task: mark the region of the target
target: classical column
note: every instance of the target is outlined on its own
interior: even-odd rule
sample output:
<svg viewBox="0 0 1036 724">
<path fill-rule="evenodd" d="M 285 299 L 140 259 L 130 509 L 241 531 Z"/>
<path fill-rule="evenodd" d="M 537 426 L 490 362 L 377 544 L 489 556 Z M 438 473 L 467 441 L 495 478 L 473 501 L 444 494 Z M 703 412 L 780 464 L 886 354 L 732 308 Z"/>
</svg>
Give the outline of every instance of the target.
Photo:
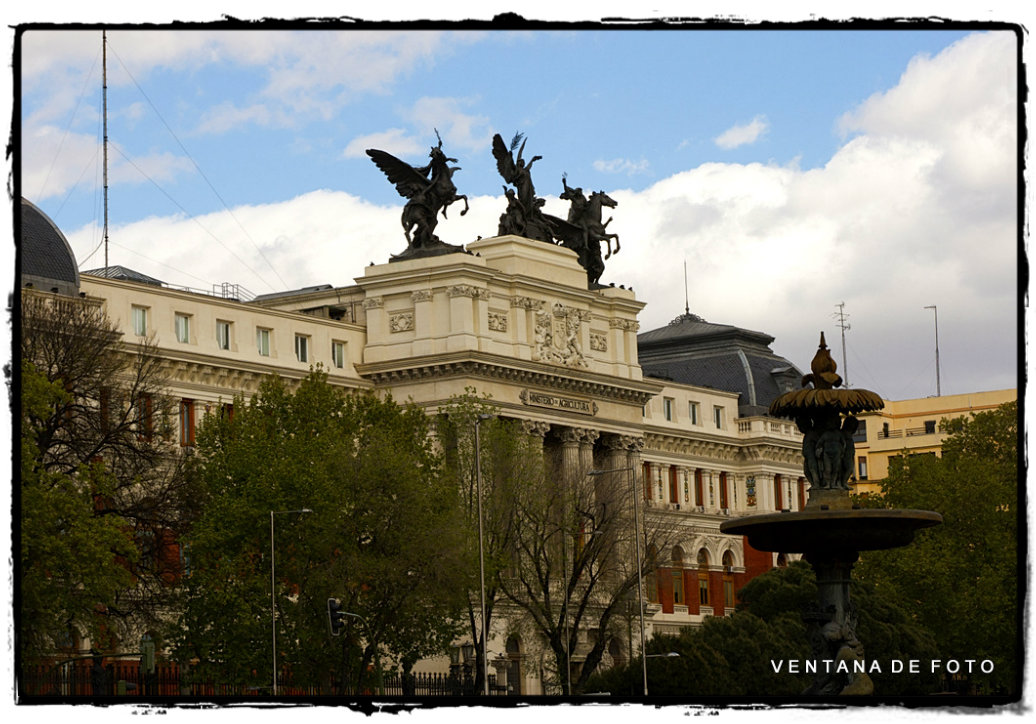
<svg viewBox="0 0 1036 724">
<path fill-rule="evenodd" d="M 601 434 L 596 430 L 585 428 L 576 428 L 579 435 L 579 458 L 580 472 L 584 475 L 593 468 L 593 452 L 594 444 Z"/>
<path fill-rule="evenodd" d="M 522 419 L 520 424 L 523 431 L 531 440 L 531 450 L 539 455 L 542 460 L 544 449 L 544 438 L 550 428 L 549 423 Z"/>
<path fill-rule="evenodd" d="M 557 430 L 557 436 L 560 442 L 561 450 L 559 478 L 566 484 L 571 483 L 580 472 L 580 444 L 582 437 L 582 430 L 574 428 L 564 427 Z"/>
</svg>

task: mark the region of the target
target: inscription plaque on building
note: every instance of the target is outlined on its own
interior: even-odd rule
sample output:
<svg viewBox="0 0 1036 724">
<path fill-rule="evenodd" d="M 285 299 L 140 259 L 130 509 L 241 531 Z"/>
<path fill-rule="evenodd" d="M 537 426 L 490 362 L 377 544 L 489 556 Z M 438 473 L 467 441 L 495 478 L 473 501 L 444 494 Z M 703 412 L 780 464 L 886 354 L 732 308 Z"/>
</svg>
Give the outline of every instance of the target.
<svg viewBox="0 0 1036 724">
<path fill-rule="evenodd" d="M 519 399 L 527 405 L 552 409 L 570 411 L 588 415 L 596 415 L 598 411 L 598 404 L 593 401 L 567 397 L 526 389 L 519 392 Z"/>
</svg>

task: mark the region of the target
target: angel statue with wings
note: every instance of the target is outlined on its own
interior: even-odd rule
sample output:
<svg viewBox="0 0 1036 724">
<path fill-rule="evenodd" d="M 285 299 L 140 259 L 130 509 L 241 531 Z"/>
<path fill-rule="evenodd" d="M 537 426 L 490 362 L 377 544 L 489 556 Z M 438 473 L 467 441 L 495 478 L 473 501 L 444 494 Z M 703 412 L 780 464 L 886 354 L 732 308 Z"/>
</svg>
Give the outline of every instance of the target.
<svg viewBox="0 0 1036 724">
<path fill-rule="evenodd" d="M 446 218 L 446 208 L 455 201 L 463 200 L 465 205 L 460 215 L 466 214 L 468 210 L 467 196 L 457 194 L 457 190 L 452 180 L 452 174 L 461 168 L 448 166 L 458 160 L 447 156 L 442 150 L 442 140 L 437 131 L 438 145 L 431 148 L 429 163 L 423 167 L 414 167 L 384 151 L 373 149 L 365 150 L 368 156 L 395 186 L 399 194 L 407 199 L 401 219 L 409 249 L 401 254 L 393 256 L 393 260 L 398 260 L 463 251 L 463 247 L 443 243 L 434 233 L 439 212 Z"/>
<path fill-rule="evenodd" d="M 528 238 L 553 243 L 551 229 L 542 212 L 543 200 L 536 197 L 531 175 L 531 166 L 542 157 L 536 155 L 526 163 L 522 155 L 526 144 L 522 133 L 517 133 L 508 147 L 499 134 L 494 135 L 492 149 L 500 175 L 505 181 L 514 186 L 517 191 L 515 200 L 510 202 L 507 224 L 502 220 L 498 233 L 503 234 L 518 234 Z"/>
</svg>

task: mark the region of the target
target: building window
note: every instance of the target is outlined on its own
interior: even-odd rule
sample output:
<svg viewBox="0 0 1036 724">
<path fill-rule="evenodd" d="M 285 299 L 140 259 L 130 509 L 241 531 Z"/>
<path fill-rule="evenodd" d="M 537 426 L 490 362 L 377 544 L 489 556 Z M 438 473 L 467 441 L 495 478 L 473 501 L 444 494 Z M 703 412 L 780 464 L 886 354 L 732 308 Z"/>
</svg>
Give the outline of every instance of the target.
<svg viewBox="0 0 1036 724">
<path fill-rule="evenodd" d="M 723 408 L 719 406 L 714 406 L 714 417 L 715 425 L 717 429 L 722 429 L 724 425 Z"/>
<path fill-rule="evenodd" d="M 688 410 L 691 425 L 700 425 L 700 406 L 698 402 L 693 402 L 689 402 L 689 408 Z"/>
<path fill-rule="evenodd" d="M 195 408 L 194 401 L 190 399 L 182 399 L 180 405 L 180 441 L 182 446 L 193 446 L 195 442 Z"/>
<path fill-rule="evenodd" d="M 135 336 L 147 336 L 147 325 L 148 307 L 132 306 L 132 323 Z"/>
<path fill-rule="evenodd" d="M 734 608 L 734 596 L 733 581 L 726 576 L 723 582 L 724 598 L 724 604 L 726 608 Z"/>
<path fill-rule="evenodd" d="M 936 431 L 936 422 L 933 420 L 928 420 L 924 422 L 924 428 L 925 434 L 934 434 Z"/>
<path fill-rule="evenodd" d="M 216 325 L 217 347 L 222 350 L 231 350 L 231 322 L 227 321 L 217 320 Z"/>
<path fill-rule="evenodd" d="M 295 354 L 298 361 L 304 363 L 309 361 L 308 349 L 309 343 L 309 337 L 304 335 L 295 335 Z"/>
<path fill-rule="evenodd" d="M 709 557 L 707 552 L 704 548 L 699 551 L 697 558 L 698 568 L 698 580 L 699 604 L 703 606 L 710 606 L 708 573 L 709 563 Z"/>
<path fill-rule="evenodd" d="M 344 368 L 345 364 L 345 343 L 340 341 L 333 341 L 331 347 L 331 356 L 333 366 L 340 369 Z"/>
<path fill-rule="evenodd" d="M 190 317 L 189 315 L 177 313 L 174 318 L 176 338 L 179 343 L 190 343 Z"/>
<path fill-rule="evenodd" d="M 860 456 L 858 459 L 858 480 L 868 480 L 867 462 L 867 458 L 864 456 Z"/>
<path fill-rule="evenodd" d="M 151 441 L 153 436 L 153 401 L 151 395 L 144 394 L 134 402 L 134 421 L 138 439 Z"/>
<path fill-rule="evenodd" d="M 673 408 L 674 400 L 670 398 L 663 398 L 663 407 L 664 417 L 666 421 L 673 421 Z"/>
<path fill-rule="evenodd" d="M 721 472 L 719 477 L 720 495 L 720 507 L 723 509 L 730 509 L 728 493 L 727 476 L 725 472 Z"/>
<path fill-rule="evenodd" d="M 271 330 L 262 328 L 257 328 L 257 347 L 259 355 L 264 356 L 270 356 L 270 342 Z"/>
<path fill-rule="evenodd" d="M 674 596 L 674 604 L 681 605 L 685 605 L 683 574 L 682 570 L 672 570 L 672 576 Z"/>
<path fill-rule="evenodd" d="M 704 506 L 703 483 L 703 477 L 701 469 L 695 469 L 695 505 L 700 507 Z"/>
</svg>

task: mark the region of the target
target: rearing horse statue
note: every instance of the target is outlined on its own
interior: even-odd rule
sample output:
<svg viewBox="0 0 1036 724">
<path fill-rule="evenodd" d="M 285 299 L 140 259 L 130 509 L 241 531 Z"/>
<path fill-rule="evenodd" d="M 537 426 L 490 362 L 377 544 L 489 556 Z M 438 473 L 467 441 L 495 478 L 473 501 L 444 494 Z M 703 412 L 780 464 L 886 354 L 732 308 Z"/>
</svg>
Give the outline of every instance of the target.
<svg viewBox="0 0 1036 724">
<path fill-rule="evenodd" d="M 563 176 L 564 192 L 558 197 L 571 203 L 567 221 L 553 216 L 547 216 L 553 235 L 561 245 L 571 249 L 577 253 L 579 263 L 587 270 L 588 284 L 591 288 L 597 286 L 604 269 L 604 260 L 620 250 L 618 234 L 607 233 L 606 228 L 611 218 L 602 223 L 601 218 L 604 207 L 615 208 L 618 203 L 604 192 L 593 192 L 587 200 L 581 188 L 568 186 L 566 177 Z M 602 259 L 600 242 L 607 243 L 607 252 Z M 615 247 L 612 251 L 611 242 L 614 238 Z"/>
<path fill-rule="evenodd" d="M 395 258 L 416 256 L 418 252 L 440 253 L 444 251 L 461 251 L 460 247 L 445 244 L 434 233 L 439 212 L 447 219 L 446 208 L 455 201 L 464 200 L 465 207 L 461 212 L 462 217 L 469 210 L 467 196 L 458 194 L 452 179 L 453 174 L 461 168 L 448 166 L 458 160 L 446 156 L 442 149 L 442 140 L 437 131 L 438 145 L 431 148 L 429 163 L 423 167 L 414 167 L 386 152 L 370 148 L 365 152 L 396 187 L 399 194 L 408 199 L 402 213 L 401 220 L 409 251 Z"/>
</svg>

